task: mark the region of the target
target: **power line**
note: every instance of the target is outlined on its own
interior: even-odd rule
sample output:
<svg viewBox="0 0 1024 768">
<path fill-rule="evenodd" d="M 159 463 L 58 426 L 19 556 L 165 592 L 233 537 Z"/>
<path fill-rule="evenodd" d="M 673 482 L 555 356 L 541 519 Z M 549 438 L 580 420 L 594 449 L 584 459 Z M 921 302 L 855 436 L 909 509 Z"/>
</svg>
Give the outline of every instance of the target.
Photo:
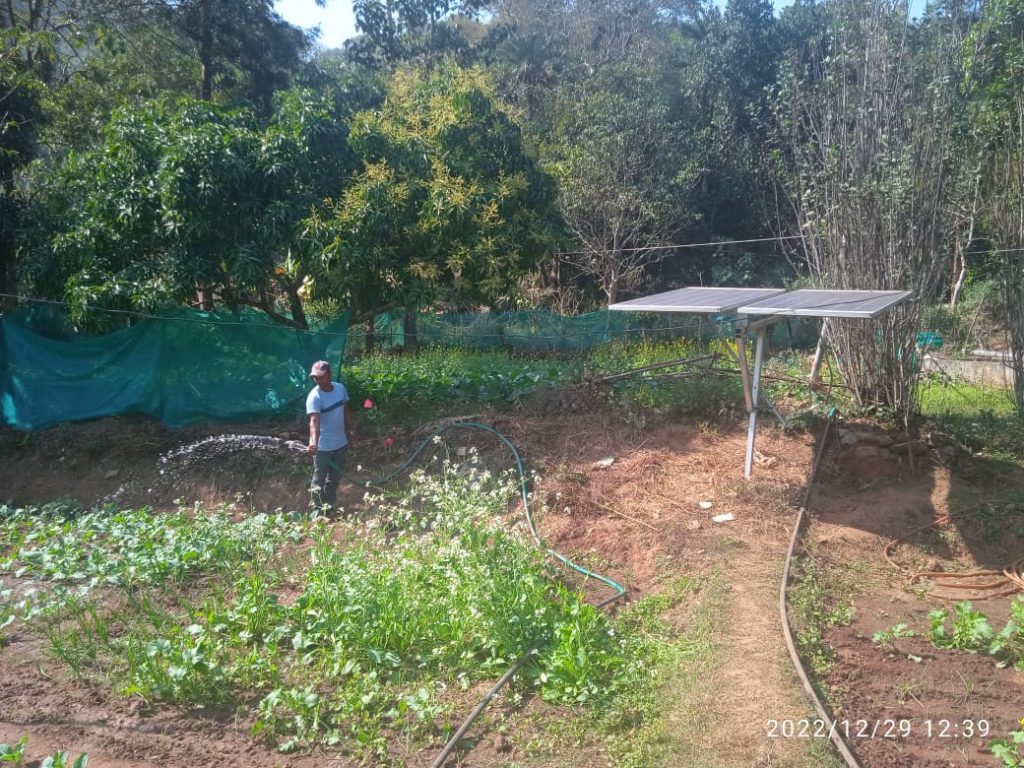
<svg viewBox="0 0 1024 768">
<path fill-rule="evenodd" d="M 650 251 L 708 247 L 723 245 L 727 245 L 769 242 L 779 242 L 797 239 L 802 240 L 807 238 L 802 235 L 792 235 L 763 238 L 736 240 L 722 240 L 699 243 L 676 244 L 617 249 L 593 249 L 574 251 L 559 251 L 557 255 L 564 256 L 616 253 L 634 253 Z M 980 255 L 1019 252 L 1024 252 L 1024 247 L 964 251 L 961 255 Z M 782 258 L 786 254 L 733 250 L 729 255 L 745 255 Z"/>
<path fill-rule="evenodd" d="M 737 240 L 723 240 L 700 243 L 677 244 L 616 249 L 591 249 L 580 251 L 560 251 L 559 255 L 565 256 L 610 253 L 633 253 L 649 251 L 705 247 L 724 245 L 770 242 L 777 242 L 794 239 L 803 239 L 799 234 L 791 236 L 784 236 Z M 777 254 L 754 254 L 750 255 L 779 255 Z"/>
</svg>

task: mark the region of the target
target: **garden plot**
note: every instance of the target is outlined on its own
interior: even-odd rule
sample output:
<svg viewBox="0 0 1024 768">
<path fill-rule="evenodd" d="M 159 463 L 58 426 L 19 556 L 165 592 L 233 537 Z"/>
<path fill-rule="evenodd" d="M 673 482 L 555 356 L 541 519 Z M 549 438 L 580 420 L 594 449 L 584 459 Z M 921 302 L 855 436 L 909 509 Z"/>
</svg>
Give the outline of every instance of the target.
<svg viewBox="0 0 1024 768">
<path fill-rule="evenodd" d="M 955 462 L 940 450 L 897 455 L 860 444 L 833 453 L 825 465 L 807 539 L 808 549 L 798 564 L 799 581 L 792 595 L 803 654 L 811 661 L 823 689 L 851 736 L 847 741 L 866 767 L 912 767 L 1018 765 L 1022 758 L 1013 741 L 1024 728 L 1024 602 L 1001 572 L 1024 557 L 1024 475 L 1017 464 L 961 455 Z"/>
<path fill-rule="evenodd" d="M 633 427 L 601 411 L 542 419 L 499 413 L 490 422 L 514 441 L 527 460 L 539 531 L 552 548 L 625 584 L 630 601 L 608 615 L 590 607 L 610 590 L 545 561 L 527 535 L 503 473 L 511 463 L 504 446 L 463 436 L 438 449 L 437 469 L 367 500 L 359 481 L 404 459 L 392 449 L 367 445 L 352 455 L 354 481 L 341 488 L 350 519 L 317 525 L 291 515 L 258 517 L 252 499 L 301 498 L 306 468 L 289 454 L 227 457 L 192 467 L 176 489 L 185 496 L 194 488 L 217 489 L 224 507 L 177 510 L 158 483 L 158 455 L 200 434 L 167 433 L 131 419 L 80 425 L 36 436 L 19 448 L 5 433 L 6 477 L 33 466 L 32 500 L 42 501 L 57 475 L 67 478 L 58 492 L 87 500 L 105 497 L 127 474 L 168 520 L 267 521 L 259 551 L 182 531 L 178 537 L 230 557 L 181 556 L 196 564 L 181 575 L 95 586 L 46 615 L 14 620 L 0 654 L 0 741 L 12 743 L 27 732 L 39 755 L 59 747 L 88 752 L 99 765 L 426 765 L 487 687 L 537 636 L 550 636 L 526 671 L 496 700 L 455 755 L 464 765 L 554 765 L 571 760 L 591 765 L 749 765 L 752 759 L 787 760 L 793 765 L 830 765 L 821 745 L 767 739 L 767 718 L 807 716 L 808 706 L 787 670 L 773 601 L 793 510 L 810 464 L 814 438 L 766 432 L 759 447 L 769 463 L 754 484 L 741 481 L 742 425 L 729 420 Z M 62 460 L 85 468 L 95 434 L 145 446 L 114 477 L 44 468 L 55 441 L 64 446 Z M 28 578 L 55 572 L 20 573 L 27 521 L 7 516 L 18 532 L 6 534 L 8 604 L 21 601 Z M 94 568 L 109 558 L 76 554 L 58 566 L 74 582 Z M 443 460 L 477 446 L 473 466 L 491 473 L 485 480 L 468 468 L 445 475 Z M 72 539 L 110 540 L 110 530 L 80 530 L 60 536 L 68 553 L 87 550 Z M 63 531 L 82 516 L 56 507 L 45 524 Z M 138 530 L 152 531 L 150 512 L 136 511 Z M 712 516 L 732 512 L 733 523 L 715 524 Z"/>
</svg>

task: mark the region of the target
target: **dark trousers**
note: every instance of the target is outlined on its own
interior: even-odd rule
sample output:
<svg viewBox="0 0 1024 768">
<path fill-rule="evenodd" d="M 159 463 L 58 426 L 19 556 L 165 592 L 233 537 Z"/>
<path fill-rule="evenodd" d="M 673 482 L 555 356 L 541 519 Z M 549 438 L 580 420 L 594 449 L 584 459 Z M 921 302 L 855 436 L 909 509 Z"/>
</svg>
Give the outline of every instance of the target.
<svg viewBox="0 0 1024 768">
<path fill-rule="evenodd" d="M 326 505 L 333 510 L 336 506 L 337 498 L 337 489 L 345 463 L 347 446 L 333 451 L 318 451 L 313 458 L 313 472 L 311 480 L 310 492 L 312 505 L 318 509 Z"/>
</svg>

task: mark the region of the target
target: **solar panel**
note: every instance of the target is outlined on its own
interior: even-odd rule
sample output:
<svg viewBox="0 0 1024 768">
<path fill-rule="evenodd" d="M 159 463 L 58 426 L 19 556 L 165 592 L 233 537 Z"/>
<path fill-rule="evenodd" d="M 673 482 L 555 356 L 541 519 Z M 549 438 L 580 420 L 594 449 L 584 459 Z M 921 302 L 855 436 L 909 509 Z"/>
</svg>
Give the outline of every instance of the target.
<svg viewBox="0 0 1024 768">
<path fill-rule="evenodd" d="M 621 311 L 684 312 L 716 314 L 735 311 L 740 305 L 751 303 L 784 293 L 784 289 L 703 287 L 688 287 L 608 305 L 609 310 Z"/>
<path fill-rule="evenodd" d="M 911 291 L 824 290 L 802 289 L 776 295 L 762 300 L 741 305 L 736 310 L 741 313 L 756 315 L 776 315 L 870 319 L 910 297 Z"/>
</svg>

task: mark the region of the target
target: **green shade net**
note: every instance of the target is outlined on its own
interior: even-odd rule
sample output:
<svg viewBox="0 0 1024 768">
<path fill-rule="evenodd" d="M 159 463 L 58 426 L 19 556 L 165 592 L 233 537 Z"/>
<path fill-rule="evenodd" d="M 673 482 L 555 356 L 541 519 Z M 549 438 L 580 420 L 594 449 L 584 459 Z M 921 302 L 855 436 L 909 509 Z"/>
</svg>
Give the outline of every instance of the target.
<svg viewBox="0 0 1024 768">
<path fill-rule="evenodd" d="M 667 314 L 597 311 L 577 316 L 563 316 L 545 309 L 527 311 L 436 314 L 422 313 L 417 315 L 417 335 L 420 345 L 483 349 L 508 348 L 541 351 L 587 350 L 612 340 L 663 341 L 694 334 L 701 321 L 697 317 Z M 379 346 L 383 348 L 401 346 L 404 340 L 403 309 L 376 316 L 374 324 Z"/>
<path fill-rule="evenodd" d="M 0 315 L 0 404 L 3 423 L 20 429 L 35 430 L 61 422 L 130 413 L 146 414 L 172 427 L 206 420 L 243 420 L 304 411 L 304 399 L 310 387 L 309 368 L 316 359 L 329 359 L 337 367 L 344 354 L 348 322 L 347 313 L 314 331 L 301 331 L 276 324 L 264 315 L 251 309 L 237 314 L 179 310 L 103 336 L 59 338 L 53 320 L 34 313 Z"/>
</svg>

